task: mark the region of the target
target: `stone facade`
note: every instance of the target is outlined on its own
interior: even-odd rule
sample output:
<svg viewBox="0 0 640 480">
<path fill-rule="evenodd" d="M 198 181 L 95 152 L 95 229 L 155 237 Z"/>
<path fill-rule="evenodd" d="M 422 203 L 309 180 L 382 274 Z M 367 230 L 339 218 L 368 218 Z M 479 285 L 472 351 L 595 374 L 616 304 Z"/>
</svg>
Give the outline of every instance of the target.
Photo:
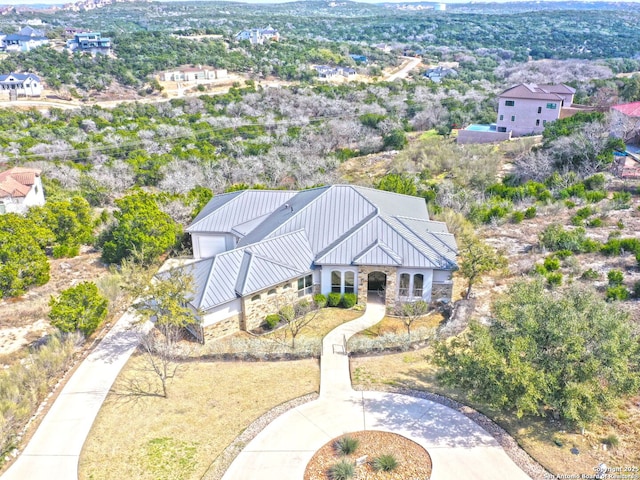
<svg viewBox="0 0 640 480">
<path fill-rule="evenodd" d="M 220 338 L 240 331 L 241 314 L 239 314 L 217 322 L 204 328 L 204 342 Z"/>
<path fill-rule="evenodd" d="M 303 300 L 312 301 L 312 294 L 299 296 L 297 288 L 297 278 L 287 283 L 271 288 L 262 291 L 250 296 L 244 297 L 242 303 L 243 318 L 240 323 L 240 330 L 253 330 L 259 327 L 264 321 L 267 315 L 278 313 L 279 309 L 286 305 L 292 305 Z M 312 291 L 316 291 L 318 287 L 314 284 Z"/>
<path fill-rule="evenodd" d="M 443 298 L 451 299 L 453 295 L 453 282 L 441 283 L 435 283 L 435 281 L 432 285 L 432 292 L 431 297 L 433 301 Z"/>
<path fill-rule="evenodd" d="M 361 266 L 358 270 L 358 303 L 365 306 L 367 302 L 368 276 L 370 273 L 379 271 L 386 275 L 385 300 L 385 306 L 390 307 L 395 306 L 395 302 L 397 289 L 396 285 L 397 281 L 397 268 L 388 266 Z"/>
</svg>

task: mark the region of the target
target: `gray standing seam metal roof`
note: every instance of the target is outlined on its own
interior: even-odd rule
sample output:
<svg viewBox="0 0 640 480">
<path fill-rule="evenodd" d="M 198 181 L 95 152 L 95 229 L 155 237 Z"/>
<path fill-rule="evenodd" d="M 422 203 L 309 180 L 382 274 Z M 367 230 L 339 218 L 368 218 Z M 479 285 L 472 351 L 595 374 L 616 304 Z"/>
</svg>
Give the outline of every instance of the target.
<svg viewBox="0 0 640 480">
<path fill-rule="evenodd" d="M 457 247 L 453 235 L 449 234 L 444 223 L 431 221 L 424 200 L 420 198 L 367 188 L 345 185 L 335 185 L 297 192 L 273 191 L 241 191 L 214 197 L 186 230 L 201 233 L 211 232 L 232 233 L 240 237 L 238 248 L 192 264 L 198 290 L 194 304 L 206 310 L 239 297 L 260 291 L 307 273 L 316 265 L 391 265 L 422 268 L 453 269 L 456 264 Z"/>
<path fill-rule="evenodd" d="M 261 190 L 244 190 L 227 194 L 215 195 L 212 199 L 198 215 L 187 229 L 188 232 L 232 232 L 233 228 L 247 223 L 271 213 L 298 192 L 293 191 Z"/>
<path fill-rule="evenodd" d="M 195 291 L 192 305 L 205 311 L 240 297 L 249 295 L 308 273 L 312 268 L 313 256 L 304 232 L 297 231 L 255 244 L 221 253 L 213 257 L 192 263 L 179 268 L 194 276 Z"/>
</svg>

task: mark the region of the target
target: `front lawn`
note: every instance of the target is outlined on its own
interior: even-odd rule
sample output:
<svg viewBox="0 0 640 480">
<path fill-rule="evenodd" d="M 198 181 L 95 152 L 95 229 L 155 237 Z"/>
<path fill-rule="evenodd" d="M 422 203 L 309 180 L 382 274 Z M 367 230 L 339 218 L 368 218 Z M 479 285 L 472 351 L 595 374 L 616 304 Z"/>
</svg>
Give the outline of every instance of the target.
<svg viewBox="0 0 640 480">
<path fill-rule="evenodd" d="M 169 385 L 169 398 L 133 395 L 126 379 L 135 377 L 142 385 L 144 380 L 158 381 L 144 372 L 145 360 L 144 356 L 135 356 L 129 361 L 116 381 L 91 430 L 79 461 L 79 476 L 80 480 L 135 479 L 140 480 L 201 479 L 217 456 L 255 419 L 279 404 L 319 389 L 319 369 L 317 360 L 304 360 L 285 362 L 187 362 L 182 365 L 179 374 Z"/>
</svg>

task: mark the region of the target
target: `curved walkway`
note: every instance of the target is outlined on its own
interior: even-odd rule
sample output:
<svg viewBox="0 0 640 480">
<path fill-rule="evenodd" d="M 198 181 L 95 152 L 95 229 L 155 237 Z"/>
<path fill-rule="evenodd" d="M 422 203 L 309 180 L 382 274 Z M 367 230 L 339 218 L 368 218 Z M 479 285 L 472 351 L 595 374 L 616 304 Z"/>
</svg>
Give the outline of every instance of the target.
<svg viewBox="0 0 640 480">
<path fill-rule="evenodd" d="M 332 439 L 345 433 L 362 430 L 379 430 L 393 432 L 409 438 L 428 450 L 433 464 L 431 480 L 526 480 L 530 479 L 506 454 L 491 435 L 462 414 L 443 405 L 426 400 L 398 394 L 378 392 L 357 392 L 352 389 L 349 374 L 349 360 L 343 349 L 350 336 L 379 322 L 385 314 L 384 305 L 370 302 L 363 316 L 336 328 L 324 338 L 321 360 L 321 383 L 319 399 L 290 410 L 271 423 L 250 442 L 234 461 L 222 480 L 301 480 L 308 462 L 319 448 Z"/>
<path fill-rule="evenodd" d="M 78 462 L 83 445 L 94 421 L 114 381 L 122 368 L 139 343 L 139 330 L 133 327 L 135 316 L 128 311 L 118 321 L 110 331 L 80 365 L 69 379 L 45 416 L 22 453 L 2 476 L 2 480 L 73 480 L 78 478 Z M 153 325 L 148 323 L 142 328 L 149 328 Z"/>
</svg>

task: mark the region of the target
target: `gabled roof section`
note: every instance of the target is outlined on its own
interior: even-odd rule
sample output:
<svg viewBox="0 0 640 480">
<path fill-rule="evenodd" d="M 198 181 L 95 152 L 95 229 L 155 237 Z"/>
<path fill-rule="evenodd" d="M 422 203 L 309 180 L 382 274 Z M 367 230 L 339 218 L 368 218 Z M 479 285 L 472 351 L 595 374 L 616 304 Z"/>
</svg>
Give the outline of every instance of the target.
<svg viewBox="0 0 640 480">
<path fill-rule="evenodd" d="M 195 292 L 193 306 L 206 311 L 240 297 L 252 294 L 303 275 L 310 271 L 313 263 L 313 255 L 304 232 L 298 231 L 219 254 L 213 257 L 195 262 L 179 268 L 194 276 Z"/>
<path fill-rule="evenodd" d="M 435 237 L 428 237 L 433 241 L 437 239 L 438 245 L 434 248 L 394 217 L 383 215 L 378 215 L 324 254 L 316 259 L 315 263 L 321 265 L 348 265 L 352 264 L 365 265 L 379 265 L 381 261 L 386 265 L 392 265 L 391 261 L 406 267 L 415 267 L 451 269 L 455 266 L 455 251 Z M 415 220 L 424 223 L 425 227 L 432 222 L 427 221 Z M 447 234 L 433 234 L 438 236 Z M 451 234 L 451 240 L 455 243 Z"/>
<path fill-rule="evenodd" d="M 377 208 L 354 187 L 345 185 L 334 185 L 299 192 L 287 202 L 287 204 L 274 212 L 249 234 L 239 242 L 239 245 L 258 242 L 263 239 L 298 230 L 304 230 L 307 234 L 312 251 L 316 253 L 321 251 L 334 242 L 364 218 L 376 212 Z"/>
<path fill-rule="evenodd" d="M 271 213 L 286 202 L 298 192 L 293 191 L 269 190 L 245 190 L 214 196 L 186 230 L 191 233 L 198 232 L 218 232 L 239 234 L 241 232 L 245 235 L 251 230 L 246 228 L 249 224 L 259 218 Z"/>
<path fill-rule="evenodd" d="M 377 240 L 369 246 L 361 253 L 353 258 L 353 264 L 358 265 L 392 265 L 397 266 L 402 265 L 403 261 L 402 257 L 395 252 L 389 247 L 389 246 Z"/>
<path fill-rule="evenodd" d="M 512 87 L 502 92 L 499 96 L 501 98 L 516 98 L 542 100 L 563 100 L 563 98 L 560 94 L 575 94 L 575 89 L 574 89 L 563 84 L 557 85 L 547 85 L 525 84 L 523 83 Z"/>
</svg>

